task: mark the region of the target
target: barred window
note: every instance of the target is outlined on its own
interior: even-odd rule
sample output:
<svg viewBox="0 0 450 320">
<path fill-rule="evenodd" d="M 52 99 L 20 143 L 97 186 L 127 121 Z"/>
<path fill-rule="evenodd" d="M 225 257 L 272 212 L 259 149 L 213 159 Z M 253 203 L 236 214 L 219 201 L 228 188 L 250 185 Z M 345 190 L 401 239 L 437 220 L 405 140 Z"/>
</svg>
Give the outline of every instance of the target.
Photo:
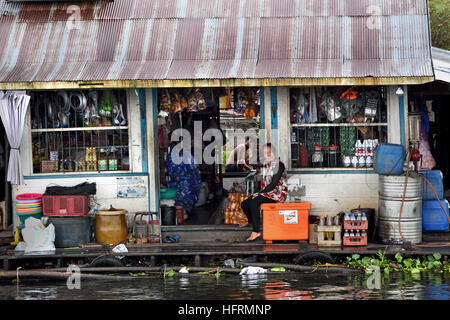
<svg viewBox="0 0 450 320">
<path fill-rule="evenodd" d="M 373 156 L 377 143 L 387 142 L 387 108 L 385 87 L 378 86 L 376 87 L 306 87 L 290 89 L 290 139 L 291 143 L 290 154 L 290 164 L 292 169 L 301 168 L 373 168 Z"/>
<path fill-rule="evenodd" d="M 67 91 L 36 91 L 32 93 L 32 97 L 30 102 L 33 167 L 33 173 L 72 172 L 88 172 L 130 170 L 129 157 L 129 135 L 127 102 L 125 90 L 81 90 Z"/>
</svg>

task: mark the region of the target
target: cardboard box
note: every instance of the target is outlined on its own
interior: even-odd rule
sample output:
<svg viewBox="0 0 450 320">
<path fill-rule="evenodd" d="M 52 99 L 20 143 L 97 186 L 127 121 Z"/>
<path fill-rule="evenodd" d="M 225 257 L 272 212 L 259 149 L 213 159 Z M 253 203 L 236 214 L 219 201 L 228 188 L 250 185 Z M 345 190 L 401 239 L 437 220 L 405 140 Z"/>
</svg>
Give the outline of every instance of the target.
<svg viewBox="0 0 450 320">
<path fill-rule="evenodd" d="M 58 160 L 43 160 L 41 164 L 41 172 L 44 173 L 48 173 L 57 172 L 58 170 Z"/>
</svg>

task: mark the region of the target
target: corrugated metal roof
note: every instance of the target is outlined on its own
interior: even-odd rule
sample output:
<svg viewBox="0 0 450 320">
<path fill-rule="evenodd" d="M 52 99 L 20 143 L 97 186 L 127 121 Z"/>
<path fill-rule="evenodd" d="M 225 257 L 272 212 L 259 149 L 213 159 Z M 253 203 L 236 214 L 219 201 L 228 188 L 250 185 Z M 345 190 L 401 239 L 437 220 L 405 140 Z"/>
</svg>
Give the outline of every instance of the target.
<svg viewBox="0 0 450 320">
<path fill-rule="evenodd" d="M 436 80 L 444 81 L 445 82 L 450 83 L 450 51 L 434 47 L 432 47 L 432 53 L 433 65 L 435 73 L 435 76 Z"/>
<path fill-rule="evenodd" d="M 433 76 L 428 28 L 427 5 L 425 0 L 392 1 L 388 0 L 175 0 L 117 0 L 78 4 L 80 20 L 76 21 L 76 29 L 70 30 L 72 11 L 69 3 L 12 3 L 0 0 L 0 31 L 4 36 L 0 37 L 0 82 L 106 81 L 111 80 L 161 80 L 298 78 L 425 77 Z"/>
</svg>

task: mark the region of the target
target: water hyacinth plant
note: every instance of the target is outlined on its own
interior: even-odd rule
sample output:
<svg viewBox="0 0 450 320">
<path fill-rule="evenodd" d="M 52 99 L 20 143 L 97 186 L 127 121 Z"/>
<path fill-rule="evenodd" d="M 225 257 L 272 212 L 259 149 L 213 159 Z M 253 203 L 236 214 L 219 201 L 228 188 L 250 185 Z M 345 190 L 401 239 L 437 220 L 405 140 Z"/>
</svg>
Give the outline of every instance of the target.
<svg viewBox="0 0 450 320">
<path fill-rule="evenodd" d="M 441 261 L 442 255 L 437 252 L 432 255 L 424 256 L 421 258 L 404 258 L 399 252 L 394 255 L 395 260 L 389 259 L 385 256 L 385 251 L 383 252 L 379 250 L 376 257 L 370 256 L 366 256 L 362 258 L 358 253 L 346 258 L 345 265 L 352 268 L 361 269 L 368 273 L 372 272 L 379 267 L 381 272 L 388 274 L 391 272 L 398 272 L 400 271 L 415 274 L 422 272 L 450 272 L 449 264 L 445 261 Z"/>
</svg>

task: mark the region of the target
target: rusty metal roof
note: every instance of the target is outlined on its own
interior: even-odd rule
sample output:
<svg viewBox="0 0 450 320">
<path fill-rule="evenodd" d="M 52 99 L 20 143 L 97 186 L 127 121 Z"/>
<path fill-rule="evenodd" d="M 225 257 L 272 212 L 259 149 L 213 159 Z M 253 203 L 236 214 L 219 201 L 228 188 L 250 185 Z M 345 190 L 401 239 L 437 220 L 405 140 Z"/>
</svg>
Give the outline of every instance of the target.
<svg viewBox="0 0 450 320">
<path fill-rule="evenodd" d="M 70 3 L 14 3 L 0 0 L 0 74 L 0 83 L 40 82 L 141 80 L 256 79 L 284 79 L 433 77 L 427 9 L 427 2 L 423 0 L 203 0 L 121 0 L 78 3 L 77 11 L 71 11 Z"/>
</svg>

